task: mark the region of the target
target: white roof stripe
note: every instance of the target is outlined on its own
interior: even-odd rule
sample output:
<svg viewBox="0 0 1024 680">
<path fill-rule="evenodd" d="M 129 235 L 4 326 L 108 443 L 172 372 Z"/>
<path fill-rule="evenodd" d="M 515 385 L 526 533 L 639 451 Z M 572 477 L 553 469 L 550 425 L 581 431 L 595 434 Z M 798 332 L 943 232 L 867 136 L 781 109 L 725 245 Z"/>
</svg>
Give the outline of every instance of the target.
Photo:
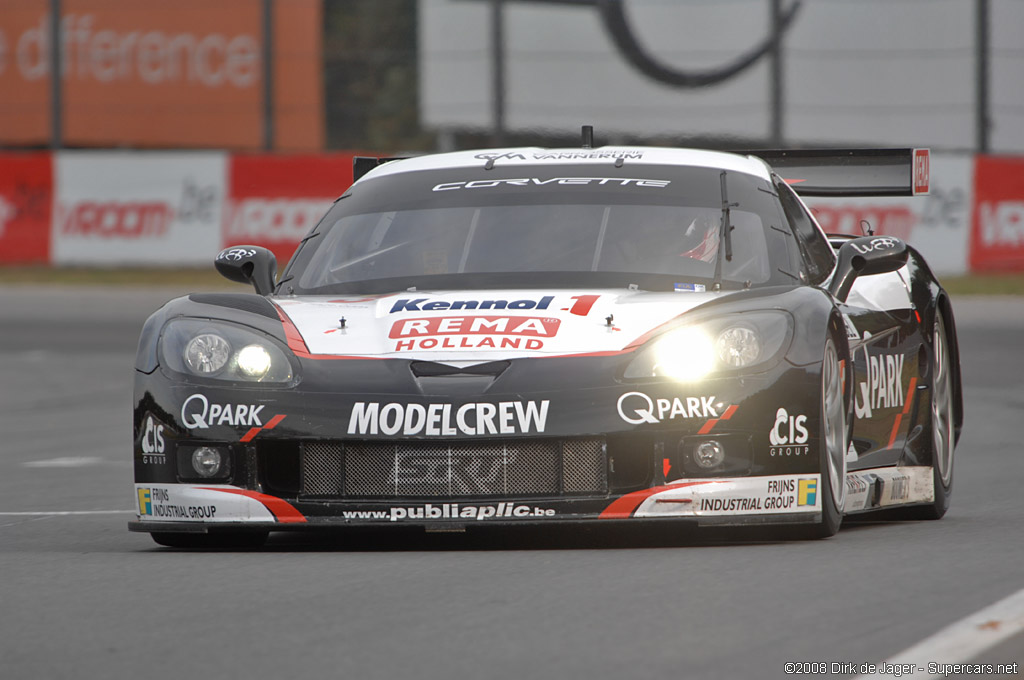
<svg viewBox="0 0 1024 680">
<path fill-rule="evenodd" d="M 655 147 L 603 147 L 591 149 L 575 148 L 549 149 L 534 147 L 481 149 L 426 155 L 388 162 L 367 173 L 366 178 L 375 178 L 400 173 L 441 169 L 470 168 L 482 170 L 489 159 L 494 158 L 495 167 L 520 166 L 524 167 L 550 166 L 554 168 L 569 164 L 613 166 L 617 158 L 623 158 L 625 168 L 637 165 L 671 165 L 716 168 L 753 175 L 766 180 L 770 178 L 767 165 L 761 159 L 717 151 Z"/>
</svg>

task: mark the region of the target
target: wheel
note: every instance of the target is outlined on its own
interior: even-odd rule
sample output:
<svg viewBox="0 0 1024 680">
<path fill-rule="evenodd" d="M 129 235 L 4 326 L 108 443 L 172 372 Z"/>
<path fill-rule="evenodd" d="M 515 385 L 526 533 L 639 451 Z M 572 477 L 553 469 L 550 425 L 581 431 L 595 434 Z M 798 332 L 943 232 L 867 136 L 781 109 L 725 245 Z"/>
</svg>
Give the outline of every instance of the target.
<svg viewBox="0 0 1024 680">
<path fill-rule="evenodd" d="M 824 538 L 834 535 L 840 527 L 846 498 L 847 450 L 849 439 L 849 430 L 847 424 L 848 410 L 844 392 L 844 385 L 839 353 L 834 340 L 830 335 L 825 344 L 821 375 L 821 451 L 820 455 L 821 479 L 819 491 L 822 498 L 822 517 L 820 522 L 809 529 L 805 535 L 811 538 Z"/>
<path fill-rule="evenodd" d="M 210 534 L 196 533 L 174 533 L 152 532 L 151 537 L 159 545 L 168 547 L 194 549 L 253 549 L 261 547 L 266 541 L 268 536 L 268 532 L 214 533 Z"/>
</svg>

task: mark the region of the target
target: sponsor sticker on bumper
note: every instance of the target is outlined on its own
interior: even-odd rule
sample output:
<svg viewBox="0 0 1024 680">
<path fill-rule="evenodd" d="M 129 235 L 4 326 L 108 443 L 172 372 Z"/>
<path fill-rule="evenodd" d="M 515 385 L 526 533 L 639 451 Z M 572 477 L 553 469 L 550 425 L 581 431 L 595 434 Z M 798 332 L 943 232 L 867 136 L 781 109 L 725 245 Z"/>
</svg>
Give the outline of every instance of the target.
<svg viewBox="0 0 1024 680">
<path fill-rule="evenodd" d="M 682 480 L 680 484 L 670 484 L 663 490 L 653 494 L 644 500 L 633 513 L 633 517 L 718 517 L 725 516 L 794 514 L 820 512 L 822 508 L 821 501 L 820 474 L 807 474 L 720 479 L 716 479 L 696 484 L 689 480 Z"/>
</svg>

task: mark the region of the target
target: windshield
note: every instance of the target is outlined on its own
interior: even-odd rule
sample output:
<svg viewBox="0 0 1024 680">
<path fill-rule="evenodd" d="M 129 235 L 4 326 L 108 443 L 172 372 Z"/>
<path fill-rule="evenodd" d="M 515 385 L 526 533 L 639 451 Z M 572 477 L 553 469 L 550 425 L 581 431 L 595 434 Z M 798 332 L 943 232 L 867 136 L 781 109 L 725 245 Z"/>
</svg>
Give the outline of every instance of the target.
<svg viewBox="0 0 1024 680">
<path fill-rule="evenodd" d="M 426 176 L 422 201 L 413 192 L 393 191 L 387 209 L 365 210 L 379 190 L 354 201 L 362 183 L 326 216 L 296 261 L 294 275 L 299 289 L 306 292 L 387 291 L 411 287 L 448 286 L 466 287 L 556 285 L 629 285 L 664 290 L 710 288 L 718 265 L 724 287 L 763 285 L 778 277 L 769 242 L 771 235 L 768 222 L 779 224 L 766 193 L 752 189 L 753 177 L 731 174 L 729 188 L 732 258 L 727 260 L 721 251 L 723 211 L 718 169 L 684 168 L 692 177 L 644 179 L 644 175 L 597 178 L 592 167 L 578 177 L 559 168 L 558 177 L 548 177 L 550 170 L 470 181 L 446 181 L 451 173 L 407 173 Z M 373 184 L 398 184 L 398 175 L 374 180 Z"/>
</svg>

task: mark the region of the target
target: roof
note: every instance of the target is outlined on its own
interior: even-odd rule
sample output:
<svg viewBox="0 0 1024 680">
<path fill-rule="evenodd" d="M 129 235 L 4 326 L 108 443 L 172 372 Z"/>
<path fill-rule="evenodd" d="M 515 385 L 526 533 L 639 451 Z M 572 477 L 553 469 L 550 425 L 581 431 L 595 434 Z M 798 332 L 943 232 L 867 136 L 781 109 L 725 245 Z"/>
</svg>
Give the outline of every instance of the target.
<svg viewBox="0 0 1024 680">
<path fill-rule="evenodd" d="M 441 169 L 472 168 L 484 170 L 487 163 L 493 160 L 493 167 L 520 166 L 524 167 L 578 165 L 599 165 L 616 164 L 621 157 L 623 166 L 638 164 L 645 165 L 667 165 L 716 168 L 753 175 L 768 181 L 770 171 L 764 162 L 757 158 L 715 151 L 658 147 L 604 147 L 596 148 L 570 148 L 552 149 L 533 147 L 470 150 L 413 157 L 384 163 L 367 174 L 368 179 L 399 173 Z"/>
</svg>

